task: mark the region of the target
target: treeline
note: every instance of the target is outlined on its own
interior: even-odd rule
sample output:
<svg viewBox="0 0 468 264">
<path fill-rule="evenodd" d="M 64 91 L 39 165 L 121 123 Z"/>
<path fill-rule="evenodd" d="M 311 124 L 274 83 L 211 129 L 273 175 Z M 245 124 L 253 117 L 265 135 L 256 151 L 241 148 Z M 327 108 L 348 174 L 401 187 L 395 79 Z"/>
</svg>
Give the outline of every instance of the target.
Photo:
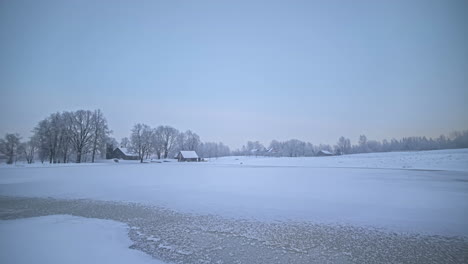
<svg viewBox="0 0 468 264">
<path fill-rule="evenodd" d="M 17 134 L 7 134 L 4 139 L 0 139 L 0 152 L 6 156 L 7 163 L 10 164 L 19 160 L 25 160 L 29 163 L 33 163 L 36 158 L 43 162 L 47 161 L 51 163 L 67 163 L 71 161 L 78 163 L 90 161 L 93 163 L 98 155 L 102 157 L 107 144 L 111 139 L 109 136 L 111 132 L 108 127 L 107 122 L 102 112 L 99 110 L 92 111 L 88 110 L 79 110 L 69 112 L 55 113 L 40 121 L 33 130 L 33 135 L 25 142 L 21 142 L 21 137 Z"/>
<path fill-rule="evenodd" d="M 266 147 L 258 141 L 249 141 L 241 149 L 232 152 L 233 155 L 279 156 L 284 157 L 299 157 L 316 156 L 321 151 L 326 151 L 336 155 L 363 153 L 378 152 L 405 151 L 411 151 L 434 150 L 445 149 L 468 148 L 468 130 L 460 132 L 453 132 L 449 137 L 442 135 L 437 138 L 417 137 L 406 137 L 399 140 L 395 139 L 378 141 L 376 140 L 368 140 L 364 134 L 360 136 L 357 144 L 352 145 L 349 138 L 340 137 L 335 145 L 323 144 L 315 145 L 311 143 L 293 139 L 285 141 L 280 141 L 274 140 Z"/>
<path fill-rule="evenodd" d="M 26 141 L 22 142 L 22 138 L 17 134 L 6 134 L 4 138 L 0 140 L 0 151 L 6 159 L 7 164 L 11 164 L 21 160 L 32 163 L 36 160 L 52 163 L 85 162 L 94 162 L 98 158 L 106 158 L 106 152 L 120 146 L 125 147 L 139 156 L 141 160 L 152 157 L 163 158 L 171 157 L 180 150 L 195 150 L 202 158 L 217 157 L 230 155 L 230 149 L 221 143 L 201 142 L 200 137 L 191 131 L 181 132 L 171 126 L 159 126 L 153 129 L 146 124 L 138 124 L 133 127 L 130 137 L 122 139 L 121 144 L 111 137 L 112 132 L 109 128 L 106 118 L 100 110 L 80 110 L 54 113 L 39 122 L 33 130 L 33 135 Z"/>
<path fill-rule="evenodd" d="M 335 145 L 323 144 L 315 145 L 311 143 L 295 139 L 284 141 L 273 140 L 267 147 L 258 141 L 249 141 L 241 149 L 232 151 L 224 143 L 202 142 L 197 134 L 189 130 L 182 132 L 173 127 L 160 125 L 153 128 L 145 124 L 136 124 L 131 130 L 130 136 L 122 139 L 119 144 L 112 136 L 106 119 L 100 110 L 79 110 L 54 113 L 39 122 L 33 130 L 33 134 L 28 140 L 23 142 L 18 134 L 7 134 L 0 142 L 0 152 L 9 164 L 22 160 L 32 164 L 37 159 L 42 163 L 46 161 L 50 163 L 87 162 L 93 162 L 98 158 L 106 158 L 106 151 L 111 151 L 118 147 L 124 147 L 138 156 L 142 163 L 144 159 L 155 158 L 172 158 L 181 150 L 194 150 L 203 158 L 219 157 L 233 155 L 280 156 L 291 157 L 314 156 L 323 151 L 336 155 L 376 152 L 432 150 L 445 149 L 468 148 L 468 131 L 455 132 L 447 136 L 442 135 L 437 138 L 415 137 L 406 137 L 399 140 L 395 139 L 378 141 L 374 140 L 368 140 L 364 134 L 359 137 L 357 144 L 351 144 L 350 138 L 340 137 Z"/>
</svg>

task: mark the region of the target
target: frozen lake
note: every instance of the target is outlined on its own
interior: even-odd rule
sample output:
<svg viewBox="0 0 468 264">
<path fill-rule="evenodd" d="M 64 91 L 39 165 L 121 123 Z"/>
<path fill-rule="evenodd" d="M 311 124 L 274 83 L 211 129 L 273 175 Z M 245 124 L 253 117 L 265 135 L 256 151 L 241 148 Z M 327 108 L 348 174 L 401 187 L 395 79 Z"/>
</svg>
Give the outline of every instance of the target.
<svg viewBox="0 0 468 264">
<path fill-rule="evenodd" d="M 318 223 L 333 223 L 375 227 L 398 231 L 434 234 L 468 236 L 468 172 L 464 169 L 468 163 L 468 150 L 446 150 L 438 151 L 370 154 L 314 158 L 275 158 L 229 157 L 202 163 L 156 163 L 146 164 L 132 163 L 70 164 L 54 166 L 42 166 L 38 164 L 31 167 L 0 167 L 0 196 L 44 197 L 132 202 L 164 208 L 186 213 L 211 214 L 229 218 L 248 219 L 263 221 L 310 221 Z M 455 170 L 448 170 L 447 166 L 453 166 Z"/>
</svg>

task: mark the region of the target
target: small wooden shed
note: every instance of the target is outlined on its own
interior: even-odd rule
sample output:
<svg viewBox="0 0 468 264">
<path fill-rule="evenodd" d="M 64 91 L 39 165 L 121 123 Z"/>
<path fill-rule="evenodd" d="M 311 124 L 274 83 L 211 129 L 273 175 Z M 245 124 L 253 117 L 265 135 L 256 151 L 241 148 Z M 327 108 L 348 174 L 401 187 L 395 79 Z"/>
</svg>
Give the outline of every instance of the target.
<svg viewBox="0 0 468 264">
<path fill-rule="evenodd" d="M 200 159 L 198 155 L 195 151 L 179 151 L 179 152 L 176 157 L 179 162 L 196 162 L 200 161 Z"/>
<path fill-rule="evenodd" d="M 317 152 L 316 155 L 317 156 L 333 156 L 333 153 L 330 152 L 326 150 L 321 150 Z"/>
<path fill-rule="evenodd" d="M 113 152 L 112 158 L 114 158 L 126 160 L 138 160 L 139 158 L 139 156 L 138 155 L 133 153 L 126 148 L 121 147 L 117 147 Z"/>
</svg>

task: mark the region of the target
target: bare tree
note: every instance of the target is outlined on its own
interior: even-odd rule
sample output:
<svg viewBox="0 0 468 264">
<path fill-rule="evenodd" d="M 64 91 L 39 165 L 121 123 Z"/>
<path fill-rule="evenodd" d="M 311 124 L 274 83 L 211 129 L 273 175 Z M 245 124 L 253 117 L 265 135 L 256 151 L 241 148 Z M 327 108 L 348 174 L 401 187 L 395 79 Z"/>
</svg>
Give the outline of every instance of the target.
<svg viewBox="0 0 468 264">
<path fill-rule="evenodd" d="M 359 138 L 358 145 L 359 143 L 360 152 L 365 153 L 369 152 L 368 146 L 367 143 L 367 137 L 364 135 L 360 135 Z"/>
<path fill-rule="evenodd" d="M 200 144 L 198 148 L 199 155 L 204 158 L 220 157 L 225 156 L 231 155 L 231 151 L 230 151 L 229 147 L 220 142 L 221 143 L 209 142 L 200 143 Z"/>
<path fill-rule="evenodd" d="M 72 118 L 68 117 L 74 113 L 65 112 L 61 114 L 61 116 L 59 126 L 59 132 L 60 130 L 59 139 L 58 155 L 60 156 L 63 163 L 67 163 L 69 159 L 69 156 L 72 151 L 71 136 L 71 119 Z M 58 159 L 60 163 L 60 159 L 58 158 Z"/>
<path fill-rule="evenodd" d="M 128 148 L 130 145 L 130 140 L 126 137 L 122 138 L 121 141 L 120 146 L 124 148 Z"/>
<path fill-rule="evenodd" d="M 350 140 L 342 136 L 343 137 L 340 137 L 337 143 L 336 152 L 338 152 L 340 154 L 349 154 L 351 150 L 351 145 Z"/>
<path fill-rule="evenodd" d="M 44 163 L 44 162 L 49 156 L 49 132 L 48 134 L 49 127 L 49 123 L 47 119 L 43 120 L 42 119 L 34 129 L 34 135 L 36 138 L 38 142 L 38 154 L 41 162 Z"/>
<path fill-rule="evenodd" d="M 60 158 L 61 156 L 64 163 L 67 162 L 71 146 L 71 135 L 70 131 L 71 129 L 70 122 L 72 113 L 65 112 L 63 113 L 54 113 L 45 119 L 40 121 L 33 131 L 37 146 L 39 156 L 42 162 L 48 157 L 50 163 L 55 163 L 60 162 Z"/>
<path fill-rule="evenodd" d="M 183 150 L 188 150 L 186 144 L 187 146 L 187 137 L 186 133 L 182 132 L 178 134 L 175 140 L 175 145 L 173 148 L 174 152 L 177 152 Z"/>
<path fill-rule="evenodd" d="M 79 110 L 69 115 L 71 128 L 70 132 L 72 137 L 70 138 L 76 152 L 76 163 L 81 163 L 83 154 L 87 149 L 92 139 L 93 124 L 92 119 L 93 113 L 88 110 Z"/>
<path fill-rule="evenodd" d="M 94 163 L 97 150 L 100 149 L 101 153 L 105 147 L 106 139 L 106 138 L 110 133 L 107 123 L 107 121 L 100 110 L 99 109 L 94 111 L 92 118 L 92 125 L 93 129 L 92 136 L 92 155 L 91 162 Z"/>
<path fill-rule="evenodd" d="M 162 144 L 164 156 L 164 158 L 166 158 L 173 147 L 178 134 L 178 130 L 172 127 L 168 126 L 161 126 L 157 128 L 161 134 Z"/>
<path fill-rule="evenodd" d="M 188 150 L 196 151 L 197 150 L 199 146 L 201 141 L 199 136 L 195 133 L 190 130 L 188 130 L 184 133 L 185 135 L 185 145 L 184 147 Z"/>
<path fill-rule="evenodd" d="M 35 153 L 38 147 L 37 139 L 33 136 L 28 142 L 23 143 L 23 147 L 21 149 L 28 164 L 30 164 L 34 162 Z"/>
<path fill-rule="evenodd" d="M 190 130 L 185 131 L 187 132 L 182 132 L 178 134 L 175 141 L 175 145 L 172 150 L 169 154 L 174 154 L 182 150 L 187 150 L 196 151 L 201 143 L 200 138 L 198 135 Z"/>
<path fill-rule="evenodd" d="M 145 157 L 149 154 L 151 150 L 153 134 L 152 130 L 148 125 L 142 124 L 137 124 L 133 127 L 130 139 L 130 145 L 132 150 L 137 154 L 138 154 L 141 164 L 142 163 Z"/>
<path fill-rule="evenodd" d="M 15 161 L 18 154 L 18 149 L 20 145 L 20 136 L 17 134 L 6 134 L 5 138 L 4 139 L 0 139 L 0 152 L 4 154 L 7 158 L 7 164 L 11 164 Z"/>
<path fill-rule="evenodd" d="M 163 128 L 164 127 L 160 126 L 157 128 L 153 129 L 152 140 L 152 152 L 156 154 L 159 160 L 161 158 L 164 151 L 164 147 L 163 132 L 162 133 Z"/>
<path fill-rule="evenodd" d="M 59 134 L 58 124 L 58 120 L 59 112 L 51 115 L 45 119 L 40 121 L 34 131 L 35 134 L 40 142 L 40 154 L 43 158 L 42 159 L 48 158 L 50 163 L 56 162 L 57 149 Z"/>
</svg>

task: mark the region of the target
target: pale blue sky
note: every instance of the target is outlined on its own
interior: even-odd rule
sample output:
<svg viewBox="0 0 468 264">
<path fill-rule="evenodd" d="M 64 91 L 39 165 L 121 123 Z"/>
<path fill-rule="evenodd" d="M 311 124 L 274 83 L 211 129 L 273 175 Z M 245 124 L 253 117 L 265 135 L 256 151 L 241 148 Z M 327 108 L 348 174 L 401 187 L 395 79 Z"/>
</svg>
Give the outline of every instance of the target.
<svg viewBox="0 0 468 264">
<path fill-rule="evenodd" d="M 376 139 L 417 135 L 434 136 L 468 128 L 468 1 L 236 1 L 39 1 L 1 0 L 0 5 L 0 133 L 17 132 L 26 137 L 39 120 L 56 111 L 102 108 L 117 139 L 128 135 L 133 124 L 143 122 L 153 126 L 161 124 L 171 125 L 181 130 L 192 129 L 206 141 L 222 141 L 234 148 L 239 147 L 247 140 L 259 140 L 267 144 L 273 139 L 282 140 L 296 138 L 314 143 L 335 143 L 339 136 L 345 135 L 355 142 L 360 133 Z"/>
</svg>

